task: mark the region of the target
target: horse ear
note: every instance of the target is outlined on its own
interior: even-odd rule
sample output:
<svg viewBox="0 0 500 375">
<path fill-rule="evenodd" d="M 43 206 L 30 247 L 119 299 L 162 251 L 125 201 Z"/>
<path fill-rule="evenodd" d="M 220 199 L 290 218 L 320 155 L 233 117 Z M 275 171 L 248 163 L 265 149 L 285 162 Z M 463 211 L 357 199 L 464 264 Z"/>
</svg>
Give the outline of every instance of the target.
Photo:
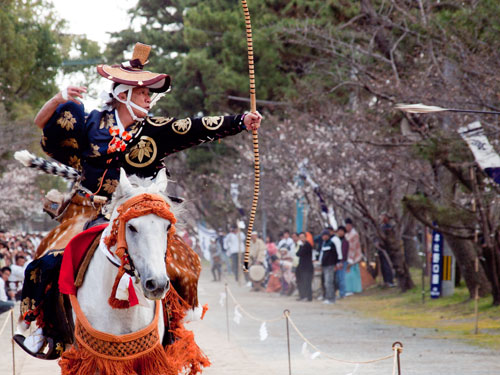
<svg viewBox="0 0 500 375">
<path fill-rule="evenodd" d="M 124 193 L 130 190 L 132 190 L 132 186 L 123 168 L 120 168 L 120 177 L 119 186 L 122 192 Z"/>
<path fill-rule="evenodd" d="M 168 183 L 168 179 L 166 174 L 166 170 L 164 168 L 160 170 L 155 180 L 155 184 L 156 184 L 160 192 L 165 191 L 166 191 Z"/>
</svg>

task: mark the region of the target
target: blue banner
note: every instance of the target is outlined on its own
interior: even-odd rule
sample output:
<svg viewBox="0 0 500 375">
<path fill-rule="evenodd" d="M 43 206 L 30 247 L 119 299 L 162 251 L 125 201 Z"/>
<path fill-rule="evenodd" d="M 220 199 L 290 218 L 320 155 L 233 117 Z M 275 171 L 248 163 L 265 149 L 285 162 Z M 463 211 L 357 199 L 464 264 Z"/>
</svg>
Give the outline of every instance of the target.
<svg viewBox="0 0 500 375">
<path fill-rule="evenodd" d="M 431 271 L 431 283 L 430 294 L 431 298 L 439 298 L 441 295 L 442 266 L 443 248 L 443 238 L 441 234 L 437 231 L 433 231 L 432 240 L 432 248 Z"/>
</svg>

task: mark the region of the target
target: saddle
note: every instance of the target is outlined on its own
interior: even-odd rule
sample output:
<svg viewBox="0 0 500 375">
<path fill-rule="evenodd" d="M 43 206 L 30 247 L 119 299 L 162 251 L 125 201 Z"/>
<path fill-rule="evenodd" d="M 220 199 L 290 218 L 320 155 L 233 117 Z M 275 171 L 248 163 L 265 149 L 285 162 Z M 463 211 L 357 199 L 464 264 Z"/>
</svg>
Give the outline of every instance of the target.
<svg viewBox="0 0 500 375">
<path fill-rule="evenodd" d="M 75 327 L 73 319 L 72 309 L 69 296 L 61 293 L 57 290 L 57 300 L 53 310 L 55 315 L 51 317 L 44 317 L 50 319 L 53 324 L 43 324 L 43 332 L 45 341 L 39 351 L 35 353 L 30 350 L 25 344 L 25 337 L 20 334 L 13 335 L 13 340 L 27 353 L 36 358 L 50 360 L 59 358 L 65 350 L 66 345 L 70 345 L 74 343 L 74 331 Z M 87 268 L 100 242 L 101 234 L 99 234 L 94 239 L 87 250 L 79 265 L 75 280 L 75 286 L 78 287 L 82 285 Z"/>
</svg>

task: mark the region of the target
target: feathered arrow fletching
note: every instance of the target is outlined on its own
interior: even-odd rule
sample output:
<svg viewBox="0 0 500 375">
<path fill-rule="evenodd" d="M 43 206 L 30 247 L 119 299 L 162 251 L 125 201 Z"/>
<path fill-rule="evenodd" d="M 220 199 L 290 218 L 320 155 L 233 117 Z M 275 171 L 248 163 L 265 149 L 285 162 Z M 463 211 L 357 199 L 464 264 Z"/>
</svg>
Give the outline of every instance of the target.
<svg viewBox="0 0 500 375">
<path fill-rule="evenodd" d="M 481 114 L 496 115 L 500 115 L 500 112 L 496 111 L 471 110 L 463 109 L 458 109 L 444 108 L 436 106 L 431 106 L 420 104 L 403 104 L 399 103 L 401 104 L 396 104 L 395 108 L 403 111 L 409 113 L 429 113 L 442 112 L 446 111 L 449 112 L 468 113 Z"/>
<path fill-rule="evenodd" d="M 395 108 L 409 113 L 431 113 L 435 112 L 448 111 L 448 109 L 439 107 L 437 106 L 430 106 L 421 104 L 405 104 L 399 103 L 401 104 L 396 104 Z"/>
</svg>

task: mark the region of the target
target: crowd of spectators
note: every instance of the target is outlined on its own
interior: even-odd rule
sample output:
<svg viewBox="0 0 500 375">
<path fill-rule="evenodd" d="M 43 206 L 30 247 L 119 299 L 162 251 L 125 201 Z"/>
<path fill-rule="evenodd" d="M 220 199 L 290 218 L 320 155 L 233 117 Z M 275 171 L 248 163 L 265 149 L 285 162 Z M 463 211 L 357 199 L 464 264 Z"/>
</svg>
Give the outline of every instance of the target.
<svg viewBox="0 0 500 375">
<path fill-rule="evenodd" d="M 315 236 L 310 233 L 291 233 L 287 230 L 282 232 L 278 241 L 274 241 L 269 235 L 264 241 L 255 231 L 252 235 L 250 246 L 250 273 L 241 273 L 241 266 L 243 259 L 245 233 L 234 226 L 227 235 L 221 228 L 210 244 L 211 270 L 214 281 L 220 281 L 222 274 L 232 275 L 237 282 L 242 275 L 253 291 L 262 291 L 289 296 L 296 294 L 299 301 L 311 301 L 315 298 L 321 300 L 326 304 L 334 303 L 337 298 L 342 298 L 362 291 L 360 264 L 363 259 L 359 236 L 351 219 L 346 219 L 345 224 L 335 229 L 329 226 Z M 16 300 L 20 300 L 25 268 L 33 258 L 36 250 L 42 238 L 40 234 L 13 233 L 0 231 L 0 313 L 11 309 Z M 391 265 L 383 262 L 388 257 L 379 254 L 384 280 L 389 286 L 393 285 Z"/>
<path fill-rule="evenodd" d="M 12 308 L 16 300 L 20 300 L 24 277 L 24 273 L 27 266 L 34 256 L 36 250 L 42 238 L 40 234 L 15 233 L 0 231 L 0 313 L 7 311 Z"/>
<path fill-rule="evenodd" d="M 296 295 L 299 301 L 311 301 L 315 298 L 321 300 L 326 304 L 334 303 L 337 298 L 343 298 L 362 291 L 362 282 L 360 264 L 364 259 L 359 236 L 351 219 L 346 219 L 344 224 L 335 229 L 329 226 L 316 235 L 309 233 L 291 233 L 287 230 L 282 232 L 278 241 L 274 241 L 268 236 L 265 241 L 254 231 L 250 244 L 250 266 L 249 273 L 244 273 L 245 281 L 253 291 L 264 291 L 288 296 Z M 244 249 L 244 234 L 235 227 L 227 235 L 220 229 L 217 238 L 213 240 L 211 247 L 213 281 L 220 281 L 223 272 L 233 276 L 237 282 L 242 275 L 240 271 Z"/>
</svg>

